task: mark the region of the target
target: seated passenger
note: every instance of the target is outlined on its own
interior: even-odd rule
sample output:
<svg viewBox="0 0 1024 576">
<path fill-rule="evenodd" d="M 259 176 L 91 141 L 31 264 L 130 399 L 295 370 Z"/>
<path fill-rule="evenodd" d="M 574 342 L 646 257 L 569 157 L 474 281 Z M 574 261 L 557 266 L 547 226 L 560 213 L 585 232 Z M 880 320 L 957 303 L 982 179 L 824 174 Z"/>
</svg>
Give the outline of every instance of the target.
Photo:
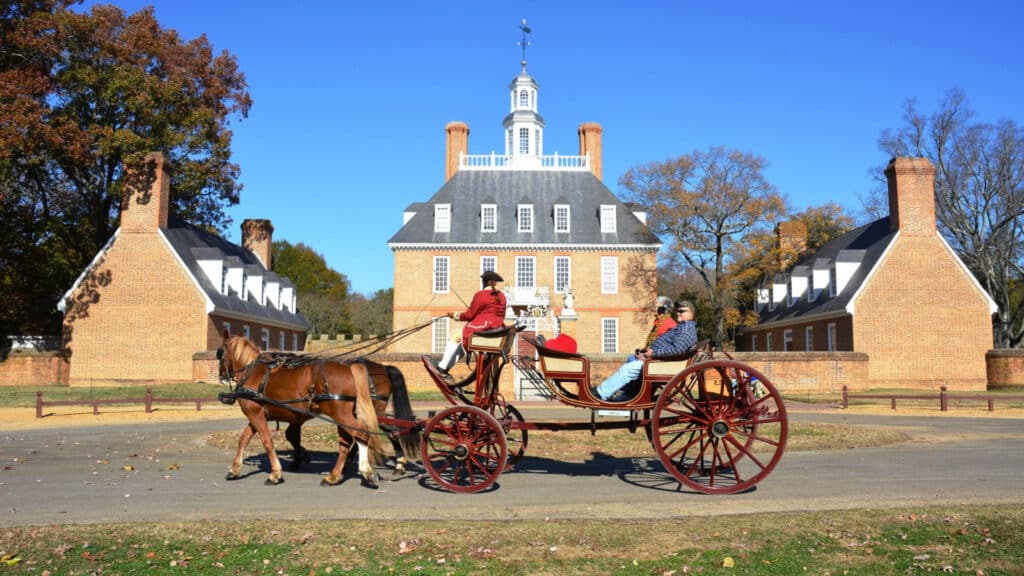
<svg viewBox="0 0 1024 576">
<path fill-rule="evenodd" d="M 577 343 L 575 339 L 565 334 L 559 334 L 561 335 L 542 343 L 545 347 L 553 350 L 570 353 L 577 354 Z"/>
<path fill-rule="evenodd" d="M 437 364 L 437 368 L 442 375 L 447 375 L 449 370 L 460 357 L 466 354 L 461 342 L 468 342 L 473 333 L 503 326 L 507 303 L 505 295 L 497 287 L 497 283 L 503 282 L 503 278 L 494 271 L 485 271 L 481 277 L 483 288 L 475 294 L 467 310 L 460 313 L 446 313 L 448 317 L 460 321 L 468 321 L 460 334 L 454 330 L 441 359 Z"/>
<path fill-rule="evenodd" d="M 675 303 L 675 313 L 677 325 L 653 341 L 650 347 L 640 351 L 628 359 L 626 363 L 600 385 L 591 389 L 591 393 L 597 398 L 604 400 L 610 400 L 620 389 L 641 376 L 644 364 L 647 359 L 677 356 L 689 351 L 697 342 L 696 325 L 694 318 L 694 309 L 691 302 L 684 300 Z"/>
</svg>

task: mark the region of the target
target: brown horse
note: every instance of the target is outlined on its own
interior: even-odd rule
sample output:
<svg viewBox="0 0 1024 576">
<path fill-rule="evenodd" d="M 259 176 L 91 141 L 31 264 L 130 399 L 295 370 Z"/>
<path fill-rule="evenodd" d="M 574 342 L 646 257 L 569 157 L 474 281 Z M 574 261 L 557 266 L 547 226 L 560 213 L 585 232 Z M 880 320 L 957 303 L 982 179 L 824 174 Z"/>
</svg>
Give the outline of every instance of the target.
<svg viewBox="0 0 1024 576">
<path fill-rule="evenodd" d="M 227 475 L 228 480 L 239 478 L 244 449 L 254 434 L 258 434 L 270 460 L 271 469 L 267 484 L 279 484 L 282 480 L 282 470 L 272 441 L 268 419 L 290 423 L 287 435 L 301 458 L 297 439 L 292 439 L 291 428 L 299 430 L 302 423 L 321 413 L 337 425 L 339 440 L 338 458 L 333 469 L 321 482 L 325 485 L 340 484 L 344 463 L 354 441 L 359 447 L 359 471 L 367 483 L 376 487 L 376 477 L 370 459 L 377 460 L 381 445 L 377 415 L 370 397 L 368 372 L 365 366 L 358 364 L 348 366 L 334 362 L 316 361 L 292 366 L 261 361 L 259 349 L 243 336 L 225 336 L 220 362 L 221 375 L 237 384 L 233 395 L 249 422 L 239 438 L 238 450 Z"/>
</svg>

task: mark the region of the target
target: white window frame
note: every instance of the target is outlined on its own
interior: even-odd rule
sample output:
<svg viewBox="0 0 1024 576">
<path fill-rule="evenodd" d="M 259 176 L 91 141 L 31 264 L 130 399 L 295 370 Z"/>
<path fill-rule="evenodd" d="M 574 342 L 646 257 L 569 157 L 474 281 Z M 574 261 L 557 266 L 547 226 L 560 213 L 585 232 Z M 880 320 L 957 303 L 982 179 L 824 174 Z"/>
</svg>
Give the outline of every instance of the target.
<svg viewBox="0 0 1024 576">
<path fill-rule="evenodd" d="M 447 294 L 450 290 L 450 256 L 433 256 L 432 293 L 437 294 Z"/>
<path fill-rule="evenodd" d="M 601 256 L 601 294 L 618 294 L 618 257 L 614 256 Z"/>
<path fill-rule="evenodd" d="M 434 209 L 434 233 L 448 233 L 451 229 L 451 204 L 435 204 Z"/>
<path fill-rule="evenodd" d="M 497 232 L 497 204 L 481 204 L 481 232 L 488 233 L 492 233 Z"/>
<path fill-rule="evenodd" d="M 783 351 L 788 352 L 792 351 L 793 335 L 792 329 L 785 329 L 783 332 Z"/>
<path fill-rule="evenodd" d="M 532 256 L 517 256 L 515 259 L 515 284 L 516 288 L 536 288 L 536 257 Z M 529 283 L 526 283 L 527 277 L 527 263 L 528 267 Z"/>
<path fill-rule="evenodd" d="M 565 293 L 567 288 L 571 287 L 571 256 L 554 256 L 553 267 L 554 289 L 556 293 Z M 560 263 L 564 262 L 564 270 L 560 270 Z"/>
<path fill-rule="evenodd" d="M 601 345 L 602 353 L 618 353 L 619 329 L 619 318 L 601 318 Z"/>
<path fill-rule="evenodd" d="M 813 340 L 813 326 L 805 326 L 805 351 L 810 352 L 814 351 Z"/>
<path fill-rule="evenodd" d="M 534 231 L 534 212 L 532 204 L 519 204 L 517 207 L 517 228 L 518 232 L 524 232 L 529 233 Z"/>
<path fill-rule="evenodd" d="M 286 336 L 284 332 L 285 331 L 280 331 L 279 334 L 279 350 L 281 351 L 285 351 L 286 341 Z"/>
<path fill-rule="evenodd" d="M 767 353 L 772 351 L 773 343 L 773 336 L 771 332 L 767 332 L 766 335 L 766 349 Z"/>
<path fill-rule="evenodd" d="M 267 352 L 270 348 L 270 332 L 268 328 L 262 328 L 260 338 L 262 345 L 262 350 Z"/>
<path fill-rule="evenodd" d="M 299 351 L 298 346 L 298 340 L 299 336 L 297 333 L 293 334 L 292 335 L 292 350 L 297 352 Z"/>
<path fill-rule="evenodd" d="M 480 272 L 481 276 L 484 272 L 490 271 L 497 272 L 497 256 L 489 255 L 485 255 L 480 257 Z"/>
<path fill-rule="evenodd" d="M 758 341 L 758 336 L 757 334 L 753 334 L 751 340 L 751 351 L 755 352 L 757 351 Z"/>
<path fill-rule="evenodd" d="M 243 327 L 242 335 L 247 339 L 251 339 L 250 333 L 251 335 L 250 326 L 246 324 Z"/>
<path fill-rule="evenodd" d="M 521 127 L 519 131 L 519 153 L 522 155 L 529 155 L 529 138 L 530 140 L 529 132 L 529 128 L 525 127 Z"/>
<path fill-rule="evenodd" d="M 529 92 L 525 89 L 521 89 L 519 93 L 519 103 L 518 108 L 529 108 L 530 98 Z"/>
<path fill-rule="evenodd" d="M 570 220 L 571 212 L 570 205 L 566 204 L 556 204 L 554 207 L 554 229 L 556 233 L 566 233 L 570 232 Z"/>
<path fill-rule="evenodd" d="M 836 323 L 829 323 L 827 326 L 827 344 L 829 352 L 836 352 Z"/>
<path fill-rule="evenodd" d="M 600 207 L 600 229 L 601 233 L 615 233 L 617 230 L 616 215 L 616 209 L 615 205 L 607 204 L 602 204 Z"/>
<path fill-rule="evenodd" d="M 432 323 L 431 345 L 432 353 L 443 353 L 450 334 L 450 325 L 449 318 L 443 316 L 434 319 Z"/>
</svg>

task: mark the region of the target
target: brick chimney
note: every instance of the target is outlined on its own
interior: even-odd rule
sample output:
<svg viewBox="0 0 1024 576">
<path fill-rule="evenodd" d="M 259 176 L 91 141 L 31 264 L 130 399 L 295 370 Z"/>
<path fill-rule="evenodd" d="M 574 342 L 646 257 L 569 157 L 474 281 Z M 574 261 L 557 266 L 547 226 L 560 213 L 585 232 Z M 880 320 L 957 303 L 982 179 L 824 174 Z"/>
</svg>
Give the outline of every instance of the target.
<svg viewBox="0 0 1024 576">
<path fill-rule="evenodd" d="M 271 255 L 273 227 L 270 220 L 264 219 L 246 219 L 241 223 L 242 237 L 242 246 L 254 254 L 268 271 L 272 269 Z"/>
<path fill-rule="evenodd" d="M 446 134 L 446 142 L 445 179 L 446 183 L 459 169 L 459 165 L 460 153 L 464 154 L 468 153 L 468 142 L 469 128 L 466 123 L 454 121 L 447 124 L 445 128 Z"/>
<path fill-rule="evenodd" d="M 891 231 L 899 230 L 902 235 L 913 236 L 935 235 L 936 227 L 934 188 L 934 167 L 927 158 L 893 158 L 885 170 L 888 186 Z"/>
<path fill-rule="evenodd" d="M 581 123 L 578 129 L 579 140 L 580 144 L 580 156 L 590 153 L 590 169 L 599 180 L 602 178 L 602 141 L 601 143 L 602 128 L 600 124 L 591 122 Z"/>
<path fill-rule="evenodd" d="M 137 169 L 126 169 L 124 179 L 124 192 L 121 205 L 121 233 L 151 233 L 167 228 L 170 178 L 168 160 L 162 152 L 151 152 Z"/>
<path fill-rule="evenodd" d="M 777 240 L 777 246 L 779 254 L 779 267 L 785 269 L 793 260 L 807 249 L 807 227 L 801 222 L 797 221 L 779 222 L 775 229 Z"/>
</svg>

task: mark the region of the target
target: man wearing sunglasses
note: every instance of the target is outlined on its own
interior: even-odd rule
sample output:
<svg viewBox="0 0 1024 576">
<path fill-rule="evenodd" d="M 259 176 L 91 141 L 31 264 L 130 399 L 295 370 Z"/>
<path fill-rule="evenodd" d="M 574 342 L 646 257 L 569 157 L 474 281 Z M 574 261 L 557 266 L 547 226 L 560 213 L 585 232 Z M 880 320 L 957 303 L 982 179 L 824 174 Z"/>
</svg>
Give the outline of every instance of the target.
<svg viewBox="0 0 1024 576">
<path fill-rule="evenodd" d="M 697 342 L 696 325 L 694 318 L 694 308 L 692 302 L 685 300 L 675 302 L 675 314 L 676 326 L 654 340 L 649 347 L 639 351 L 628 359 L 626 363 L 600 385 L 591 389 L 592 394 L 603 400 L 620 400 L 616 395 L 623 387 L 641 376 L 644 363 L 647 359 L 677 356 L 689 351 Z M 622 402 L 628 398 L 621 398 Z"/>
</svg>

